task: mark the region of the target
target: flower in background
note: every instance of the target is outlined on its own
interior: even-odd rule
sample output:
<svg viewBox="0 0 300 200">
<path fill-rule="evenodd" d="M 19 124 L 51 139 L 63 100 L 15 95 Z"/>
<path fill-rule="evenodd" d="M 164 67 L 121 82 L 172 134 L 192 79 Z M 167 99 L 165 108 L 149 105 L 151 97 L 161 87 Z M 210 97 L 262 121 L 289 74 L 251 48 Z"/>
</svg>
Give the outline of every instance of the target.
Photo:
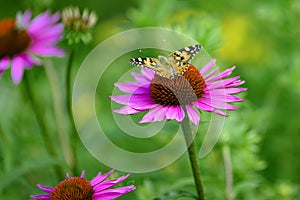
<svg viewBox="0 0 300 200">
<path fill-rule="evenodd" d="M 72 6 L 64 9 L 63 8 L 62 15 L 62 20 L 65 26 L 65 36 L 69 44 L 78 43 L 81 41 L 86 44 L 92 40 L 92 35 L 90 30 L 94 27 L 96 23 L 98 18 L 95 12 L 90 12 L 86 9 L 85 8 L 81 16 L 78 6 L 77 8 Z"/>
<path fill-rule="evenodd" d="M 197 68 L 192 65 L 190 65 L 183 75 L 176 75 L 172 80 L 158 75 L 152 71 L 144 68 L 141 69 L 142 74 L 132 73 L 132 75 L 136 81 L 134 82 L 128 82 L 124 84 L 120 83 L 115 83 L 115 87 L 129 94 L 117 96 L 111 96 L 112 100 L 125 106 L 114 112 L 126 115 L 133 114 L 149 110 L 139 122 L 142 123 L 160 121 L 165 119 L 170 120 L 174 119 L 180 122 L 184 119 L 186 112 L 193 124 L 198 125 L 200 121 L 200 116 L 196 109 L 211 112 L 224 116 L 229 116 L 223 111 L 230 110 L 238 110 L 235 106 L 227 103 L 232 102 L 236 102 L 243 101 L 243 99 L 233 95 L 246 90 L 248 88 L 241 88 L 237 87 L 244 83 L 244 81 L 240 80 L 240 76 L 224 79 L 230 75 L 235 68 L 235 66 L 218 74 L 218 68 L 213 68 L 216 59 L 213 59 L 205 66 L 199 72 Z"/>
<path fill-rule="evenodd" d="M 94 178 L 90 181 L 86 180 L 84 177 L 84 170 L 80 177 L 70 177 L 68 173 L 66 179 L 62 181 L 54 187 L 43 186 L 38 184 L 37 186 L 42 190 L 48 194 L 32 195 L 29 197 L 33 199 L 44 200 L 68 200 L 72 199 L 81 200 L 108 200 L 117 198 L 124 195 L 129 192 L 135 189 L 135 185 L 131 185 L 117 188 L 110 188 L 113 186 L 121 182 L 127 178 L 130 174 L 111 180 L 105 180 L 114 172 L 112 170 L 106 174 L 101 175 L 101 172 Z"/>
<path fill-rule="evenodd" d="M 15 19 L 4 19 L 0 20 L 0 74 L 11 66 L 11 71 L 12 79 L 15 84 L 18 84 L 21 80 L 25 69 L 30 69 L 34 65 L 41 65 L 42 63 L 38 56 L 44 57 L 55 56 L 59 57 L 64 56 L 64 51 L 56 46 L 56 44 L 62 37 L 63 24 L 57 23 L 60 17 L 59 12 L 51 15 L 49 11 L 42 13 L 33 19 L 31 21 L 31 13 L 28 9 L 24 14 L 18 13 Z"/>
</svg>

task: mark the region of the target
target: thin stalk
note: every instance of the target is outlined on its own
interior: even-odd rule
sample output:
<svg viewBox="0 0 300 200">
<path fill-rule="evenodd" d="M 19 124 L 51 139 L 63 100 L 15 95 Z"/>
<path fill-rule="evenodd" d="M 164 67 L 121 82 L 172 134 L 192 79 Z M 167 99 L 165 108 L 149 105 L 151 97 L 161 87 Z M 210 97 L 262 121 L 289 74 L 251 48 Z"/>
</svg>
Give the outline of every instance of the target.
<svg viewBox="0 0 300 200">
<path fill-rule="evenodd" d="M 71 165 L 71 170 L 75 176 L 76 175 L 79 173 L 77 163 L 76 148 L 78 139 L 78 133 L 75 125 L 72 108 L 72 92 L 71 94 L 72 89 L 71 76 L 71 72 L 74 56 L 74 49 L 71 49 L 70 52 L 69 59 L 67 64 L 66 75 L 66 93 L 65 91 L 66 97 L 66 105 L 69 118 L 71 127 L 70 128 L 71 134 L 70 132 L 70 137 L 71 147 L 73 155 L 74 161 L 72 167 Z"/>
<path fill-rule="evenodd" d="M 198 198 L 199 200 L 203 200 L 205 199 L 204 194 L 200 173 L 200 169 L 198 164 L 197 153 L 196 155 L 196 150 L 192 134 L 191 129 L 189 122 L 189 119 L 187 113 L 186 108 L 184 108 L 185 116 L 182 122 L 182 130 L 185 138 L 186 144 L 188 148 L 188 152 L 191 165 L 194 179 L 198 196 Z"/>
<path fill-rule="evenodd" d="M 46 74 L 52 93 L 53 104 L 56 123 L 57 125 L 57 132 L 58 136 L 65 159 L 69 167 L 73 165 L 74 161 L 74 156 L 71 149 L 69 137 L 70 137 L 66 132 L 68 125 L 68 117 L 66 112 L 65 111 L 65 104 L 64 93 L 61 88 L 60 82 L 56 71 L 51 60 L 47 59 L 48 60 L 44 60 L 44 67 Z"/>
<path fill-rule="evenodd" d="M 225 145 L 222 149 L 222 153 L 224 162 L 225 173 L 226 179 L 226 199 L 229 200 L 234 200 L 234 198 L 232 193 L 233 187 L 233 175 L 232 170 L 231 155 L 229 146 Z"/>
<path fill-rule="evenodd" d="M 44 113 L 34 97 L 27 74 L 26 72 L 23 79 L 25 92 L 24 90 L 24 93 L 28 95 L 27 96 L 29 100 L 31 106 L 35 114 L 35 116 L 41 131 L 40 131 L 45 144 L 46 149 L 48 153 L 51 157 L 57 158 L 58 156 L 55 145 L 52 140 L 51 135 L 47 128 L 46 121 L 44 117 Z M 55 164 L 54 166 L 54 170 L 57 176 L 60 180 L 64 178 L 64 173 L 60 166 Z"/>
</svg>

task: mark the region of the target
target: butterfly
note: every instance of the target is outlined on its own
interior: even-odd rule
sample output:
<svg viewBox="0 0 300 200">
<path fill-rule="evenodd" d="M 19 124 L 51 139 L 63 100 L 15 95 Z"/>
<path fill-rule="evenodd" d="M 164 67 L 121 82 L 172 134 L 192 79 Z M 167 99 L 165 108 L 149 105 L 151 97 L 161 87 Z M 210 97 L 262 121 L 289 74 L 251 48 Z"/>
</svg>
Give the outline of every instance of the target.
<svg viewBox="0 0 300 200">
<path fill-rule="evenodd" d="M 189 46 L 176 51 L 172 53 L 165 57 L 165 56 L 160 55 L 156 58 L 148 58 L 150 57 L 142 58 L 132 58 L 128 61 L 132 64 L 136 66 L 144 67 L 148 69 L 152 70 L 158 75 L 169 79 L 173 79 L 175 75 L 183 75 L 184 73 L 188 68 L 190 64 L 189 63 L 194 57 L 201 49 L 201 45 L 196 44 L 196 45 Z"/>
</svg>

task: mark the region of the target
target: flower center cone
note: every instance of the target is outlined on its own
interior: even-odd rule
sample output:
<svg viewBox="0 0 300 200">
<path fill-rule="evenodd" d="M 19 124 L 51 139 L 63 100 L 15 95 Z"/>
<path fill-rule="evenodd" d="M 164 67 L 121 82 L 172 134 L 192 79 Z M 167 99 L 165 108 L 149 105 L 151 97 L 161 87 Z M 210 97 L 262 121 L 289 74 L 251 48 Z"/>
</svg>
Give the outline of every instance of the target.
<svg viewBox="0 0 300 200">
<path fill-rule="evenodd" d="M 183 75 L 177 75 L 172 79 L 170 79 L 156 75 L 152 81 L 150 87 L 150 91 L 153 102 L 165 106 L 191 105 L 200 98 L 201 98 L 203 93 L 206 86 L 204 78 L 200 74 L 196 67 L 190 64 L 187 70 Z"/>
<path fill-rule="evenodd" d="M 11 19 L 2 19 L 4 20 L 0 20 L 0 58 L 1 58 L 5 56 L 12 56 L 20 53 L 26 50 L 30 44 L 31 43 L 31 39 L 26 30 L 18 30 L 15 23 L 15 20 Z"/>
</svg>

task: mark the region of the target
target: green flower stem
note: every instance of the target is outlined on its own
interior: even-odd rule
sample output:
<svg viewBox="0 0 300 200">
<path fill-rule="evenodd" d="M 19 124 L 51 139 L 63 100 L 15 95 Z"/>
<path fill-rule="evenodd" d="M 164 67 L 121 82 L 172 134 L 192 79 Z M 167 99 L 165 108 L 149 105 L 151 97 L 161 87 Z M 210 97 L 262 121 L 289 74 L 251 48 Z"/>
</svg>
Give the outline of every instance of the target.
<svg viewBox="0 0 300 200">
<path fill-rule="evenodd" d="M 225 173 L 226 177 L 226 199 L 229 200 L 234 200 L 232 192 L 233 188 L 233 178 L 232 169 L 231 156 L 230 149 L 228 145 L 224 145 L 222 149 L 222 153 L 224 162 Z"/>
<path fill-rule="evenodd" d="M 72 164 L 74 161 L 74 157 L 70 144 L 70 138 L 69 134 L 65 134 L 68 126 L 68 122 L 69 122 L 67 113 L 65 110 L 65 106 L 64 91 L 62 91 L 60 81 L 58 77 L 57 71 L 56 71 L 54 66 L 50 59 L 46 59 L 44 60 L 43 61 L 45 70 L 52 94 L 53 103 L 55 118 L 57 126 L 57 132 L 58 136 L 64 156 L 68 166 L 72 166 Z"/>
<path fill-rule="evenodd" d="M 193 175 L 197 191 L 198 197 L 199 200 L 204 200 L 204 193 L 200 175 L 200 169 L 198 163 L 197 157 L 196 150 L 192 134 L 189 120 L 185 106 L 184 108 L 185 116 L 182 122 L 182 130 L 185 138 L 186 144 L 188 148 L 188 152 L 191 165 L 193 173 Z"/>
<path fill-rule="evenodd" d="M 72 109 L 72 97 L 71 90 L 72 92 L 71 76 L 71 72 L 74 56 L 74 49 L 71 49 L 70 52 L 69 59 L 67 64 L 66 75 L 66 93 L 65 91 L 66 97 L 66 103 L 67 111 L 69 116 L 71 128 L 71 132 L 70 136 L 71 138 L 70 143 L 71 141 L 71 147 L 73 155 L 74 161 L 72 167 L 71 165 L 71 170 L 73 173 L 73 175 L 77 175 L 79 173 L 77 163 L 77 159 L 76 152 L 77 142 L 79 139 L 77 130 L 75 124 Z"/>
<path fill-rule="evenodd" d="M 23 78 L 24 84 L 24 89 L 25 89 L 24 93 L 27 94 L 28 98 L 36 117 L 39 126 L 41 130 L 42 137 L 44 141 L 46 149 L 48 153 L 51 157 L 57 158 L 58 156 L 55 145 L 48 130 L 44 116 L 44 114 L 34 97 L 33 93 L 30 86 L 30 82 L 28 78 L 27 73 L 25 73 Z M 54 170 L 58 178 L 61 180 L 64 178 L 64 173 L 62 169 L 59 165 L 54 165 Z"/>
</svg>

